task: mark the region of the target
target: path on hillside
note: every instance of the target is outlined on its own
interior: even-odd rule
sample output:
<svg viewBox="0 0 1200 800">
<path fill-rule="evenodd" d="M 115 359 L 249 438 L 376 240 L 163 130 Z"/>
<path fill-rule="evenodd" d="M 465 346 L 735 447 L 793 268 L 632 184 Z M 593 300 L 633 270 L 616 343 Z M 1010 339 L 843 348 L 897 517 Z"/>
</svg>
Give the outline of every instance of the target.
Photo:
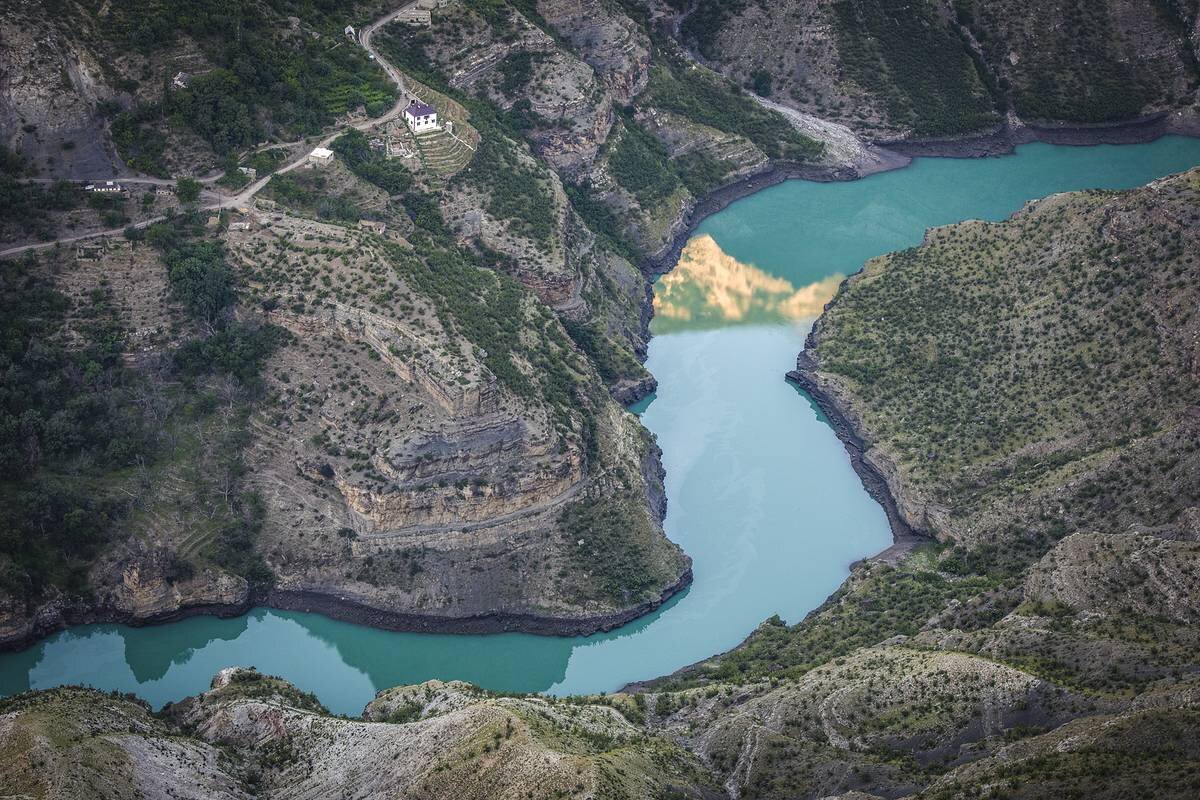
<svg viewBox="0 0 1200 800">
<path fill-rule="evenodd" d="M 403 74 L 379 54 L 371 42 L 371 38 L 378 29 L 390 23 L 418 1 L 409 0 L 391 12 L 362 28 L 359 33 L 359 40 L 364 49 L 371 55 L 397 87 L 397 99 L 393 107 L 379 117 L 358 121 L 348 126 L 337 128 L 287 163 L 268 174 L 253 181 L 237 194 L 199 206 L 198 210 L 207 211 L 237 208 L 245 205 L 268 184 L 273 175 L 287 173 L 305 164 L 312 148 L 327 147 L 348 128 L 364 131 L 397 118 L 408 104 Z M 122 235 L 127 228 L 142 229 L 167 219 L 161 215 L 118 228 L 106 229 L 68 237 L 61 237 L 51 241 L 21 245 L 0 250 L 0 258 L 94 238 Z M 175 180 L 145 177 L 126 177 L 114 178 L 110 175 L 93 179 L 89 178 L 81 180 L 103 181 L 112 180 L 119 182 L 155 185 L 175 185 Z M 196 180 L 209 185 L 220 176 L 207 176 Z M 33 182 L 54 183 L 52 179 L 33 179 Z M 305 140 L 280 145 L 287 146 L 301 143 Z"/>
</svg>

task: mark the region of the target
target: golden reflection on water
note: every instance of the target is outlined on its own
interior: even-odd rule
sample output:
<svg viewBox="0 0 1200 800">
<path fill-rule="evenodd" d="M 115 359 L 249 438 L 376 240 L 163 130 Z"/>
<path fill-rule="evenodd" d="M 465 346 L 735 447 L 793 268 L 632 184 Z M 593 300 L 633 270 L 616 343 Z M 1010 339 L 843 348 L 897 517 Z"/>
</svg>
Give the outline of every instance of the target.
<svg viewBox="0 0 1200 800">
<path fill-rule="evenodd" d="M 655 331 L 662 332 L 749 323 L 785 322 L 816 316 L 834 295 L 844 276 L 834 275 L 812 284 L 797 288 L 786 279 L 774 276 L 751 264 L 743 263 L 723 251 L 709 234 L 693 237 L 686 245 L 674 270 L 661 278 L 655 286 Z"/>
</svg>

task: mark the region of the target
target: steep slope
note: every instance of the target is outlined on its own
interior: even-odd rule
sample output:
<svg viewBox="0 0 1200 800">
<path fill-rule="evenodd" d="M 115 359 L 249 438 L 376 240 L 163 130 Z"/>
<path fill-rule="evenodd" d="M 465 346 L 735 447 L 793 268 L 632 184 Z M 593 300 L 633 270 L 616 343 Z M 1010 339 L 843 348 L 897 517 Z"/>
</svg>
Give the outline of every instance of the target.
<svg viewBox="0 0 1200 800">
<path fill-rule="evenodd" d="M 1005 0 L 835 0 L 792 0 L 780 3 L 695 1 L 653 4 L 670 19 L 682 42 L 738 83 L 776 102 L 847 125 L 862 136 L 878 139 L 945 137 L 996 129 L 1011 108 L 1025 123 L 1113 123 L 1153 113 L 1182 111 L 1194 119 L 1200 81 L 1195 50 L 1195 8 L 1190 4 L 1147 0 L 1065 1 L 1030 6 Z"/>
<path fill-rule="evenodd" d="M 1060 195 L 1037 202 L 1002 224 L 970 222 L 931 231 L 920 247 L 874 260 L 846 282 L 821 319 L 793 377 L 828 410 L 867 481 L 895 500 L 898 528 L 914 527 L 937 540 L 885 562 L 864 562 L 825 604 L 793 628 L 769 620 L 740 647 L 653 684 L 652 724 L 672 732 L 719 770 L 729 791 L 745 797 L 813 797 L 856 790 L 893 798 L 920 790 L 936 797 L 974 797 L 982 785 L 1001 785 L 1014 796 L 1045 797 L 1069 780 L 1084 780 L 1096 796 L 1185 796 L 1195 788 L 1185 775 L 1197 757 L 1185 743 L 1195 734 L 1196 602 L 1200 533 L 1195 455 L 1200 449 L 1192 406 L 1197 376 L 1194 254 L 1200 172 L 1192 171 L 1132 191 Z"/>
<path fill-rule="evenodd" d="M 506 275 L 504 255 L 460 246 L 433 204 L 434 192 L 450 192 L 442 176 L 354 154 L 356 137 L 340 142 L 337 164 L 274 178 L 267 198 L 229 217 L 186 215 L 151 228 L 144 242 L 25 260 L 5 297 L 32 316 L 16 317 L 3 430 L 12 533 L 3 537 L 4 640 L 15 643 L 75 620 L 164 619 L 194 610 L 239 611 L 252 601 L 306 608 L 392 627 L 486 631 L 516 628 L 547 633 L 585 633 L 614 626 L 653 608 L 690 581 L 689 559 L 662 534 L 661 469 L 653 439 L 610 397 L 602 366 L 582 351 L 539 297 Z M 87 404 L 120 404 L 125 427 L 99 427 Z M 27 386 L 59 386 L 55 399 L 80 415 L 52 415 Z M 63 384 L 56 376 L 82 373 L 103 346 L 104 379 Z M 31 286 L 54 300 L 52 316 L 22 298 Z M 30 343 L 40 335 L 67 366 L 40 359 Z M 94 334 L 88 316 L 101 298 L 111 314 Z M 90 499 L 71 490 L 83 475 L 99 490 Z M 76 514 L 94 519 L 82 546 Z"/>
<path fill-rule="evenodd" d="M 381 44 L 462 135 L 414 142 L 416 158 L 386 159 L 353 133 L 338 141 L 334 165 L 277 177 L 264 197 L 230 215 L 188 215 L 119 241 L 6 264 L 0 467 L 0 639 L 11 644 L 81 619 L 159 620 L 198 610 L 237 611 L 256 599 L 403 627 L 572 632 L 600 629 L 647 610 L 687 580 L 687 558 L 661 535 L 662 479 L 653 440 L 613 401 L 642 395 L 646 282 L 634 265 L 668 261 L 699 198 L 737 178 L 768 181 L 801 169 L 855 176 L 865 151 L 848 131 L 770 109 L 675 47 L 672 24 L 708 63 L 763 94 L 877 137 L 954 135 L 995 126 L 1008 105 L 1034 120 L 1106 121 L 1193 104 L 1196 13 L 1189 3 L 1057 4 L 1028 15 L 998 3 L 656 4 L 449 2 L 429 29 L 388 29 Z M 1196 263 L 1200 177 L 1194 172 L 1132 192 L 1050 197 L 1003 224 L 968 223 L 931 232 L 922 247 L 876 260 L 843 287 L 793 374 L 827 409 L 867 482 L 886 500 L 907 546 L 861 566 L 828 602 L 796 627 L 769 620 L 741 647 L 651 686 L 643 698 L 571 703 L 485 696 L 467 687 L 434 685 L 384 692 L 363 722 L 332 719 L 294 687 L 248 672 L 223 673 L 211 692 L 154 718 L 134 703 L 73 690 L 23 696 L 0 707 L 0 784 L 32 795 L 167 794 L 184 785 L 197 796 L 324 796 L 350 785 L 358 795 L 720 797 L 784 797 L 1014 794 L 1189 797 L 1196 793 L 1198 466 Z M 333 111 L 276 107 L 243 79 L 166 101 L 167 56 L 152 42 L 122 66 L 157 78 L 111 126 L 141 169 L 195 169 L 279 126 L 288 136 L 319 129 Z M 49 69 L 15 94 L 9 141 L 53 174 L 49 148 L 76 129 L 95 139 L 89 95 L 69 69 L 61 115 Z M 303 17 L 256 33 L 307 60 L 312 42 L 340 40 L 340 16 Z M 67 25 L 46 35 L 39 9 L 11 52 L 86 60 Z M 212 45 L 243 17 L 199 17 L 194 54 L 203 70 L 230 56 Z M 218 97 L 219 126 L 185 114 Z M 183 6 L 164 3 L 145 19 L 150 33 Z M 45 138 L 24 129 L 41 103 L 47 110 Z M 282 3 L 242 9 L 277 24 Z M 73 7 L 87 20 L 107 18 L 102 6 Z M 912 550 L 911 529 L 937 540 Z"/>
<path fill-rule="evenodd" d="M 343 0 L 315 5 L 269 0 L 235 5 L 157 0 L 141 3 L 81 2 L 45 3 L 34 0 L 4 0 L 1 31 L 6 43 L 0 62 L 0 143 L 26 157 L 41 176 L 91 179 L 138 171 L 163 177 L 173 174 L 208 174 L 233 154 L 269 139 L 288 142 L 315 133 L 338 119 L 382 113 L 395 99 L 395 88 L 362 49 L 346 43 L 342 27 L 370 18 L 375 6 Z"/>
<path fill-rule="evenodd" d="M 994 542 L 1003 547 L 1050 540 L 1076 530 L 1179 529 L 1197 499 L 1196 332 L 1197 175 L 1194 171 L 1132 192 L 1061 195 L 1031 204 L 1008 223 L 971 222 L 932 231 L 921 247 L 875 260 L 849 281 L 813 332 L 799 372 L 846 413 L 865 447 L 865 459 L 884 476 L 908 525 L 966 545 Z"/>
</svg>

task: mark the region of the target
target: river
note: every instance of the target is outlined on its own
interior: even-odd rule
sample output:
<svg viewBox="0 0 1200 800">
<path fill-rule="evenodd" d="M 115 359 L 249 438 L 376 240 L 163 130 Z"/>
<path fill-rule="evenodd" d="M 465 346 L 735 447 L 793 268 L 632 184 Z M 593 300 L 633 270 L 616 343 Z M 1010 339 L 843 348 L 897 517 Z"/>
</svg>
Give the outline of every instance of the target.
<svg viewBox="0 0 1200 800">
<path fill-rule="evenodd" d="M 196 618 L 142 629 L 116 625 L 80 626 L 57 634 L 24 651 L 0 655 L 0 695 L 71 682 L 135 693 L 156 706 L 204 690 L 215 671 L 229 665 L 253 665 L 315 693 L 333 712 L 357 715 L 378 689 L 435 678 L 467 680 L 493 690 L 571 693 L 611 691 L 632 680 L 655 677 L 734 646 L 771 614 L 795 623 L 841 584 L 853 561 L 884 549 L 891 540 L 882 509 L 867 496 L 833 433 L 813 403 L 783 380 L 815 316 L 841 279 L 873 256 L 919 243 L 926 228 L 968 218 L 1003 219 L 1031 199 L 1082 188 L 1128 188 L 1200 163 L 1200 140 L 1168 137 L 1151 144 L 1078 148 L 1028 144 L 1011 156 L 979 160 L 917 159 L 909 168 L 847 183 L 786 182 L 739 201 L 702 223 L 675 270 L 656 286 L 657 313 L 647 366 L 659 378 L 659 392 L 634 409 L 658 437 L 667 474 L 667 534 L 694 558 L 694 584 L 659 610 L 614 632 L 578 639 L 510 634 L 471 636 L 393 633 L 326 619 L 318 615 L 258 609 L 236 619 Z"/>
</svg>

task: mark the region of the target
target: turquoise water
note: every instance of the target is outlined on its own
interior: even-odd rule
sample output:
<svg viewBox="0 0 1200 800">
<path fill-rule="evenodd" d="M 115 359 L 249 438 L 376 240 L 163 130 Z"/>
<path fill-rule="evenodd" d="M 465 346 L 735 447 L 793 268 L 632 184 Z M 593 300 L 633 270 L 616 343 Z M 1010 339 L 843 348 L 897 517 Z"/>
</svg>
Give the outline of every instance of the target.
<svg viewBox="0 0 1200 800">
<path fill-rule="evenodd" d="M 1021 146 L 1013 156 L 982 159 L 916 159 L 908 168 L 871 176 L 860 181 L 825 184 L 791 180 L 740 200 L 729 209 L 702 222 L 696 233 L 713 235 L 725 253 L 803 286 L 834 273 L 848 274 L 858 270 L 866 259 L 921 243 L 925 229 L 974 218 L 998 221 L 1010 216 L 1029 200 L 1061 192 L 1094 188 L 1129 189 L 1200 164 L 1200 140 L 1172 135 L 1149 144 L 1072 147 L 1037 143 Z"/>
<path fill-rule="evenodd" d="M 465 679 L 492 689 L 572 693 L 614 690 L 628 681 L 660 675 L 735 645 L 772 613 L 796 622 L 842 582 L 852 561 L 883 549 L 891 541 L 882 510 L 866 495 L 832 432 L 808 399 L 783 382 L 812 320 L 683 330 L 654 337 L 647 365 L 659 379 L 659 392 L 638 409 L 663 448 L 669 500 L 665 531 L 694 558 L 694 586 L 657 612 L 610 634 L 568 639 L 508 634 L 485 637 L 390 633 L 303 614 L 260 609 L 230 621 L 201 617 L 157 627 L 83 626 L 58 634 L 23 652 L 0 655 L 0 695 L 71 682 L 136 693 L 156 705 L 203 690 L 217 669 L 240 663 L 281 675 L 317 695 L 335 712 L 357 714 L 378 689 L 432 678 Z M 1014 156 L 984 160 L 918 160 L 911 168 L 845 184 L 789 182 L 736 203 L 699 228 L 739 261 L 801 286 L 834 274 L 854 272 L 869 257 L 919 242 L 926 228 L 972 217 L 1002 219 L 1032 198 L 1070 189 L 1129 187 L 1200 163 L 1200 141 L 1169 137 L 1150 145 L 1085 148 L 1026 145 Z"/>
</svg>

